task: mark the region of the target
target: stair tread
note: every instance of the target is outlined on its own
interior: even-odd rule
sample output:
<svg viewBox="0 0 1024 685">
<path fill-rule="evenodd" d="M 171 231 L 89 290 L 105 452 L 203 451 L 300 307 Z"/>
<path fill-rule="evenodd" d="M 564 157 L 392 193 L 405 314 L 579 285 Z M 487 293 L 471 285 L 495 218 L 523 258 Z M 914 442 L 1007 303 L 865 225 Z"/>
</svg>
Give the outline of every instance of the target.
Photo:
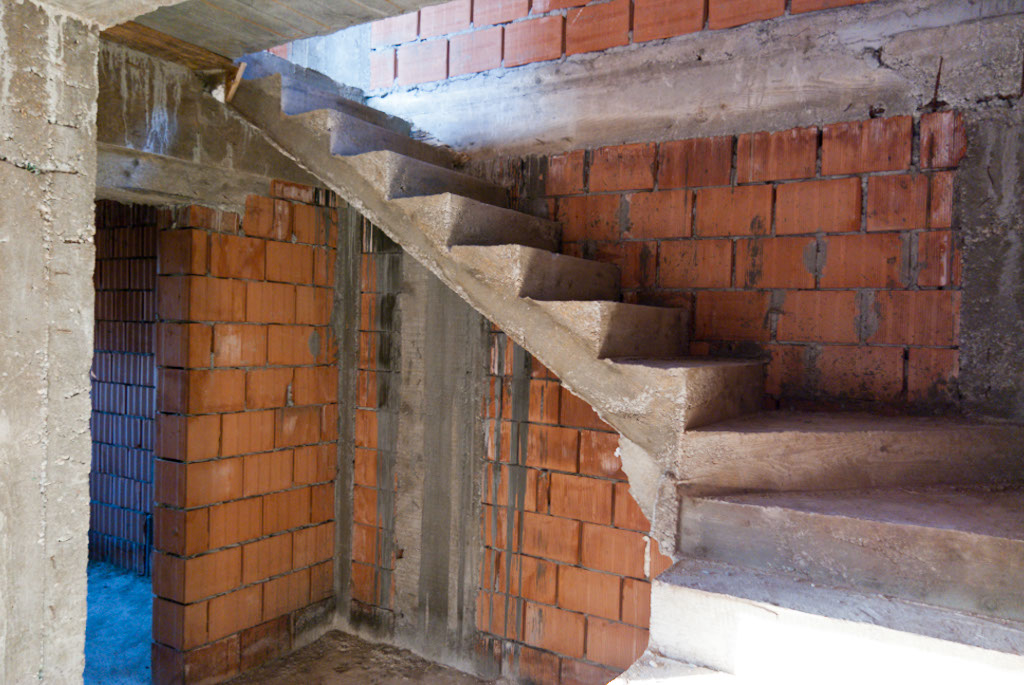
<svg viewBox="0 0 1024 685">
<path fill-rule="evenodd" d="M 554 252 L 558 251 L 562 226 L 554 222 L 517 211 L 482 202 L 452 193 L 440 193 L 435 195 L 411 197 L 392 200 L 416 220 L 440 247 L 447 248 L 457 245 L 492 245 L 519 244 Z"/>
<path fill-rule="evenodd" d="M 707 498 L 734 504 L 794 510 L 805 513 L 873 521 L 901 525 L 943 529 L 993 537 L 1024 541 L 1024 485 L 1019 484 L 1011 486 L 940 486 L 916 488 L 882 488 L 861 490 L 790 493 L 786 492 L 722 496 Z"/>
<path fill-rule="evenodd" d="M 391 150 L 377 150 L 354 155 L 333 155 L 338 158 L 347 160 L 362 168 L 368 173 L 376 175 L 388 184 L 386 199 L 393 200 L 435 196 L 446 192 L 469 197 L 477 201 L 501 207 L 507 206 L 507 190 L 503 187 L 468 174 Z"/>
<path fill-rule="evenodd" d="M 675 588 L 704 592 L 830 618 L 872 625 L 1015 654 L 1024 654 L 1024 622 L 998 617 L 986 616 L 853 588 L 813 582 L 791 571 L 774 572 L 716 561 L 683 559 L 654 579 L 654 604 L 658 607 L 659 595 Z M 652 631 L 656 629 L 657 620 L 652 620 Z"/>
</svg>

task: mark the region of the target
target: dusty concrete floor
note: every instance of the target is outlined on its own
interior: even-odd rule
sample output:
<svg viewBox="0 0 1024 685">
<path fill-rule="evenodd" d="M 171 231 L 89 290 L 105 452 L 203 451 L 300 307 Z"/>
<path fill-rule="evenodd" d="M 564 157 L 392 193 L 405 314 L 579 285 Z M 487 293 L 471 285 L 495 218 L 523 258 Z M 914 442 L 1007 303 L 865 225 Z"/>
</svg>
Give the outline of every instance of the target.
<svg viewBox="0 0 1024 685">
<path fill-rule="evenodd" d="M 395 685 L 418 684 L 456 685 L 498 685 L 505 681 L 488 681 L 430 662 L 408 651 L 385 645 L 372 644 L 338 631 L 332 631 L 314 643 L 230 681 L 228 685 L 293 685 L 298 682 L 307 685 Z"/>
<path fill-rule="evenodd" d="M 86 634 L 84 685 L 139 685 L 151 682 L 150 658 L 151 648 L 152 601 L 151 579 L 104 563 L 90 562 L 88 569 L 88 608 Z"/>
</svg>

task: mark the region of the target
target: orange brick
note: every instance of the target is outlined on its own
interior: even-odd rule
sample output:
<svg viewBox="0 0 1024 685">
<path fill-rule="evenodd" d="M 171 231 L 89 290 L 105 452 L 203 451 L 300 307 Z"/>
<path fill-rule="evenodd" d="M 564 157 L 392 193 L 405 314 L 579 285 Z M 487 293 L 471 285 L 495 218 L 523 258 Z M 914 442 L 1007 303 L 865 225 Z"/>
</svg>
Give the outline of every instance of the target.
<svg viewBox="0 0 1024 685">
<path fill-rule="evenodd" d="M 319 287 L 296 286 L 295 322 L 299 324 L 322 325 L 329 325 L 332 306 L 333 294 L 330 289 Z"/>
<path fill-rule="evenodd" d="M 705 0 L 635 0 L 634 7 L 633 40 L 639 42 L 665 38 L 699 31 L 703 28 L 705 17 Z"/>
<path fill-rule="evenodd" d="M 282 235 L 284 226 L 283 222 L 277 220 L 277 215 L 286 212 L 280 206 L 288 206 L 287 202 L 267 197 L 257 196 L 249 196 L 246 201 L 246 206 L 243 221 L 243 229 L 246 235 L 250 236 L 280 240 L 285 240 L 288 236 Z"/>
<path fill-rule="evenodd" d="M 425 38 L 458 32 L 469 28 L 471 17 L 471 5 L 470 0 L 453 0 L 442 4 L 423 7 L 420 12 L 420 27 L 419 34 L 421 38 Z"/>
<path fill-rule="evenodd" d="M 557 204 L 557 220 L 563 224 L 562 238 L 564 242 L 584 240 L 609 241 L 617 241 L 621 238 L 619 217 L 622 198 L 618 195 L 595 195 L 597 196 L 573 197 L 560 199 Z"/>
<path fill-rule="evenodd" d="M 603 620 L 599 618 L 588 617 L 587 624 L 586 655 L 589 660 L 621 669 L 627 669 L 647 648 L 649 634 L 647 630 L 624 624 Z"/>
<path fill-rule="evenodd" d="M 292 451 L 279 451 L 246 456 L 244 460 L 244 496 L 249 496 L 268 493 L 286 489 L 292 486 L 293 456 Z M 272 414 L 272 412 L 262 412 L 261 413 Z"/>
<path fill-rule="evenodd" d="M 239 636 L 240 648 L 240 670 L 245 671 L 260 665 L 290 651 L 292 645 L 289 618 L 283 616 L 275 620 L 269 621 L 242 631 Z"/>
<path fill-rule="evenodd" d="M 594 569 L 631 577 L 644 578 L 644 567 L 645 551 L 649 541 L 644 534 L 585 523 L 582 527 L 582 565 Z"/>
<path fill-rule="evenodd" d="M 263 496 L 263 530 L 264 536 L 306 525 L 310 522 L 310 510 L 311 488 L 300 488 L 271 494 Z"/>
<path fill-rule="evenodd" d="M 952 281 L 951 275 L 953 248 L 952 232 L 948 231 L 935 231 L 918 234 L 918 285 L 924 287 L 938 287 L 950 285 Z"/>
<path fill-rule="evenodd" d="M 854 399 L 875 400 L 894 400 L 901 394 L 903 379 L 903 349 L 898 347 L 853 347 L 829 345 L 822 347 L 816 366 L 819 382 L 819 390 L 829 396 Z"/>
<path fill-rule="evenodd" d="M 371 44 L 373 48 L 411 41 L 416 39 L 419 27 L 419 12 L 413 12 L 391 17 L 371 23 Z"/>
<path fill-rule="evenodd" d="M 377 447 L 378 426 L 377 419 L 377 415 L 376 411 L 357 410 L 355 421 L 355 443 L 357 447 L 363 447 L 373 449 Z"/>
<path fill-rule="evenodd" d="M 777 340 L 782 341 L 792 341 L 844 343 L 858 343 L 858 333 L 856 293 L 851 291 L 795 291 L 786 293 L 777 328 Z"/>
<path fill-rule="evenodd" d="M 304 569 L 269 581 L 263 584 L 263 613 L 261 618 L 265 621 L 292 612 L 309 604 L 310 588 L 310 569 Z"/>
<path fill-rule="evenodd" d="M 257 411 L 241 413 L 223 414 L 222 420 L 221 456 L 231 456 L 266 451 L 274 448 L 275 415 L 273 411 Z"/>
<path fill-rule="evenodd" d="M 357 382 L 356 403 L 358 407 L 372 408 L 377 408 L 378 404 L 378 398 L 377 373 L 365 371 L 359 371 L 357 374 Z"/>
<path fill-rule="evenodd" d="M 831 236 L 826 239 L 824 246 L 824 264 L 820 279 L 820 288 L 891 288 L 900 286 L 900 273 L 902 244 L 899 235 L 892 233 L 866 235 Z"/>
<path fill-rule="evenodd" d="M 396 84 L 404 86 L 447 79 L 448 71 L 448 41 L 444 39 L 436 39 L 417 43 L 404 45 L 398 48 L 397 61 Z"/>
<path fill-rule="evenodd" d="M 354 520 L 374 527 L 377 523 L 377 490 L 365 487 L 355 486 L 353 489 L 354 513 Z"/>
<path fill-rule="evenodd" d="M 159 318 L 176 320 L 189 319 L 195 321 L 244 321 L 246 308 L 246 283 L 237 280 L 209 278 L 205 277 L 166 276 L 158 278 L 157 295 L 158 303 L 157 307 Z"/>
<path fill-rule="evenodd" d="M 715 288 L 730 287 L 732 278 L 732 240 L 688 240 L 686 241 L 666 241 L 661 244 L 658 282 L 661 287 L 670 288 Z"/>
<path fill-rule="evenodd" d="M 959 305 L 954 291 L 886 291 L 875 293 L 874 309 L 878 319 L 878 329 L 868 339 L 868 343 L 924 345 L 933 346 L 953 346 L 956 342 L 954 319 Z"/>
<path fill-rule="evenodd" d="M 953 184 L 954 172 L 940 172 L 932 175 L 930 183 L 930 198 L 928 228 L 950 228 L 952 223 Z"/>
<path fill-rule="evenodd" d="M 532 11 L 534 15 L 546 13 L 554 10 L 565 9 L 570 7 L 574 7 L 586 4 L 585 0 L 533 0 L 532 5 Z"/>
<path fill-rule="evenodd" d="M 723 136 L 710 138 L 692 139 L 662 143 L 659 152 L 658 178 L 660 188 L 671 188 L 727 185 L 730 181 L 733 137 Z"/>
<path fill-rule="evenodd" d="M 920 229 L 925 227 L 927 219 L 929 183 L 928 177 L 921 175 L 895 175 L 869 177 L 868 190 L 867 231 Z"/>
<path fill-rule="evenodd" d="M 610 524 L 612 519 L 612 502 L 613 484 L 609 481 L 557 473 L 551 475 L 551 495 L 550 508 L 553 515 L 598 523 Z"/>
<path fill-rule="evenodd" d="M 579 561 L 579 538 L 580 522 L 576 521 L 533 513 L 526 511 L 523 515 L 523 526 L 522 549 L 524 553 L 573 564 Z"/>
<path fill-rule="evenodd" d="M 212 235 L 211 239 L 210 256 L 210 275 L 217 277 L 262 280 L 265 274 L 265 258 L 267 241 L 261 239 L 227 235 Z"/>
<path fill-rule="evenodd" d="M 154 554 L 153 563 L 153 590 L 156 595 L 184 604 L 196 602 L 201 599 L 227 591 L 241 584 L 242 556 L 240 548 L 236 547 L 187 559 L 182 559 L 159 553 Z"/>
<path fill-rule="evenodd" d="M 258 325 L 236 324 L 219 324 L 214 326 L 213 343 L 213 360 L 215 366 L 260 366 L 266 364 L 267 342 L 266 327 Z"/>
<path fill-rule="evenodd" d="M 620 614 L 621 578 L 618 576 L 565 566 L 560 566 L 559 574 L 558 606 L 562 608 L 618 621 Z"/>
<path fill-rule="evenodd" d="M 585 662 L 566 658 L 561 658 L 561 685 L 597 685 L 611 682 L 621 673 L 617 670 L 611 670 Z"/>
<path fill-rule="evenodd" d="M 487 71 L 501 66 L 503 29 L 499 26 L 489 29 L 453 36 L 450 41 L 450 77 L 466 74 Z"/>
<path fill-rule="evenodd" d="M 315 367 L 304 367 L 295 369 L 293 389 L 293 400 L 296 405 L 324 404 L 337 401 L 338 395 L 338 372 L 335 367 L 327 366 L 319 366 Z"/>
<path fill-rule="evenodd" d="M 555 608 L 527 602 L 525 606 L 523 640 L 528 644 L 559 653 L 579 658 L 583 656 L 584 642 L 584 617 L 579 614 L 564 611 Z"/>
<path fill-rule="evenodd" d="M 201 275 L 207 275 L 209 256 L 209 237 L 205 231 L 195 230 L 166 230 L 160 232 L 158 238 L 157 257 L 158 261 L 157 268 L 160 275 L 182 274 Z"/>
<path fill-rule="evenodd" d="M 306 245 L 278 242 L 267 242 L 266 247 L 266 280 L 271 281 L 304 284 L 313 284 L 313 265 L 315 248 Z"/>
<path fill-rule="evenodd" d="M 910 168 L 913 119 L 908 116 L 839 123 L 823 127 L 822 154 L 822 175 L 826 176 L 877 171 L 890 171 Z"/>
<path fill-rule="evenodd" d="M 514 640 L 519 640 L 522 622 L 522 600 L 504 595 L 493 595 L 489 593 L 479 593 L 477 602 L 478 624 L 484 632 L 488 632 Z"/>
<path fill-rule="evenodd" d="M 793 237 L 785 237 L 769 238 L 736 241 L 736 270 L 737 284 L 747 288 L 813 288 L 815 284 L 814 272 L 816 263 L 817 244 L 813 238 Z"/>
<path fill-rule="evenodd" d="M 696 338 L 703 340 L 744 340 L 767 341 L 769 337 L 768 319 L 769 307 L 769 293 L 701 291 L 697 293 L 695 310 L 696 330 Z"/>
<path fill-rule="evenodd" d="M 958 166 L 966 152 L 966 133 L 962 117 L 959 112 L 948 111 L 923 114 L 920 121 L 921 137 L 921 167 L 926 168 L 952 168 Z"/>
<path fill-rule="evenodd" d="M 547 681 L 555 674 L 559 673 L 559 659 L 557 655 L 528 647 L 524 645 L 519 648 L 518 663 L 518 675 L 520 682 L 539 683 Z"/>
<path fill-rule="evenodd" d="M 319 445 L 313 446 L 296 448 L 294 452 L 294 467 L 293 479 L 296 484 L 308 484 L 325 482 L 333 479 L 335 474 L 334 452 L 331 445 Z"/>
<path fill-rule="evenodd" d="M 320 408 L 316 406 L 310 407 L 288 407 L 277 409 L 277 419 L 275 433 L 275 443 L 277 447 L 286 447 L 313 444 L 320 442 L 321 436 L 320 424 L 321 420 Z"/>
<path fill-rule="evenodd" d="M 645 532 L 650 531 L 650 524 L 631 494 L 629 485 L 625 483 L 616 483 L 614 490 L 614 523 L 616 527 Z"/>
<path fill-rule="evenodd" d="M 268 362 L 273 365 L 311 365 L 317 362 L 317 354 L 324 344 L 325 331 L 319 328 L 304 326 L 294 326 L 272 325 L 267 328 L 268 332 Z"/>
<path fill-rule="evenodd" d="M 213 332 L 213 326 L 198 324 L 178 324 L 162 323 L 157 325 L 156 356 L 157 366 L 193 368 L 209 367 L 211 363 L 211 356 Z"/>
<path fill-rule="evenodd" d="M 670 190 L 630 194 L 626 198 L 629 208 L 629 224 L 627 237 L 636 239 L 653 238 L 682 238 L 691 236 L 691 221 L 693 194 L 688 190 Z"/>
<path fill-rule="evenodd" d="M 805 359 L 805 351 L 811 349 L 804 346 L 783 345 L 771 345 L 767 347 L 771 354 L 766 373 L 766 393 L 772 396 L 787 396 L 804 393 L 806 389 L 805 384 L 814 366 Z"/>
<path fill-rule="evenodd" d="M 589 429 L 612 431 L 611 427 L 600 419 L 592 407 L 584 400 L 576 396 L 563 386 L 560 397 L 560 421 L 563 426 L 573 426 Z"/>
<path fill-rule="evenodd" d="M 654 188 L 654 167 L 656 148 L 654 144 L 632 144 L 599 148 L 594 151 L 590 167 L 590 179 L 589 184 L 591 192 L 622 190 L 647 189 Z M 612 6 L 605 4 L 583 9 L 593 9 Z"/>
<path fill-rule="evenodd" d="M 524 598 L 548 604 L 554 604 L 556 598 L 557 576 L 557 566 L 549 562 L 525 556 L 517 556 L 520 575 L 513 575 L 513 579 L 511 592 L 515 594 L 521 594 Z"/>
<path fill-rule="evenodd" d="M 335 263 L 337 254 L 336 250 L 317 247 L 312 249 L 314 249 L 314 277 L 313 281 L 315 285 L 325 287 L 334 287 L 334 275 Z"/>
<path fill-rule="evenodd" d="M 613 0 L 604 4 L 590 5 L 579 8 L 570 9 L 567 16 L 566 31 L 566 55 L 604 50 L 629 43 L 630 19 L 630 0 Z"/>
<path fill-rule="evenodd" d="M 154 597 L 153 602 L 153 640 L 183 650 L 190 649 L 208 641 L 207 622 L 207 612 L 208 606 L 206 602 L 184 605 Z"/>
<path fill-rule="evenodd" d="M 310 568 L 310 602 L 317 602 L 335 595 L 334 584 L 334 561 L 327 561 Z"/>
<path fill-rule="evenodd" d="M 763 132 L 740 135 L 737 144 L 737 183 L 746 183 L 790 179 L 809 178 L 815 175 L 818 130 L 815 126 L 771 133 Z"/>
<path fill-rule="evenodd" d="M 546 178 L 546 195 L 566 195 L 584 192 L 583 177 L 585 158 L 585 150 L 577 150 L 575 151 L 549 157 L 547 161 Z"/>
<path fill-rule="evenodd" d="M 249 282 L 245 284 L 246 290 L 246 321 L 253 323 L 296 323 L 296 286 L 290 284 L 255 282 Z"/>
<path fill-rule="evenodd" d="M 293 380 L 293 369 L 285 368 L 251 370 L 246 373 L 246 406 L 251 409 L 282 407 L 286 405 L 290 386 Z"/>
<path fill-rule="evenodd" d="M 861 223 L 862 190 L 860 178 L 845 178 L 840 179 L 781 184 L 776 187 L 776 233 L 781 234 L 848 232 L 858 231 Z"/>
<path fill-rule="evenodd" d="M 377 454 L 375 450 L 371 450 L 356 448 L 355 451 L 354 482 L 359 485 L 363 485 L 371 487 L 376 487 L 377 459 Z"/>
<path fill-rule="evenodd" d="M 377 581 L 375 567 L 359 563 L 353 563 L 352 567 L 351 590 L 353 599 L 369 604 L 374 604 L 377 600 Z"/>
<path fill-rule="evenodd" d="M 792 0 L 790 12 L 794 14 L 859 4 L 863 4 L 873 0 Z"/>
<path fill-rule="evenodd" d="M 356 561 L 371 564 L 376 563 L 376 556 L 377 528 L 369 526 L 354 524 L 353 528 L 352 551 L 352 558 Z"/>
<path fill-rule="evenodd" d="M 529 0 L 474 0 L 472 9 L 474 26 L 481 27 L 509 22 L 526 16 L 529 12 Z"/>
<path fill-rule="evenodd" d="M 578 456 L 579 431 L 561 427 L 531 426 L 528 432 L 528 442 L 526 460 L 528 466 L 574 472 L 577 472 Z"/>
<path fill-rule="evenodd" d="M 562 56 L 563 48 L 564 19 L 560 14 L 514 23 L 505 27 L 504 52 L 504 67 L 513 67 L 535 62 L 557 59 Z M 535 2 L 534 9 L 538 12 L 547 10 L 538 10 Z"/>
<path fill-rule="evenodd" d="M 188 464 L 186 474 L 184 506 L 191 508 L 241 498 L 243 490 L 243 463 L 241 458 L 232 458 Z"/>
<path fill-rule="evenodd" d="M 310 496 L 310 519 L 312 523 L 320 523 L 334 519 L 334 483 L 326 483 L 312 486 Z"/>
<path fill-rule="evenodd" d="M 530 422 L 540 423 L 555 424 L 559 423 L 559 410 L 560 384 L 556 381 L 531 380 L 530 385 L 528 418 Z"/>
<path fill-rule="evenodd" d="M 155 506 L 153 510 L 154 521 L 153 525 L 154 549 L 179 556 L 193 555 L 211 548 L 209 540 L 209 508 L 186 511 Z"/>
<path fill-rule="evenodd" d="M 221 434 L 221 416 L 192 416 L 188 417 L 160 414 L 156 419 L 155 454 L 160 457 L 182 461 L 193 461 L 211 458 L 219 455 Z"/>
<path fill-rule="evenodd" d="M 296 241 L 302 243 L 310 243 L 323 242 L 325 238 L 324 231 L 320 226 L 321 220 L 321 209 L 307 204 L 292 204 L 293 232 Z"/>
<path fill-rule="evenodd" d="M 262 501 L 258 498 L 250 498 L 213 506 L 209 508 L 209 543 L 211 548 L 219 548 L 260 537 L 262 530 Z"/>
<path fill-rule="evenodd" d="M 625 480 L 626 476 L 621 469 L 621 461 L 616 453 L 619 441 L 619 434 L 588 430 L 581 432 L 580 443 L 580 457 L 579 470 L 581 474 L 621 480 Z"/>
<path fill-rule="evenodd" d="M 394 83 L 396 68 L 396 51 L 393 49 L 370 52 L 370 89 L 373 90 L 384 88 L 390 88 Z"/>
<path fill-rule="evenodd" d="M 261 620 L 262 608 L 262 589 L 260 585 L 256 585 L 211 599 L 209 603 L 209 639 L 216 639 L 259 624 Z"/>
<path fill-rule="evenodd" d="M 494 507 L 483 505 L 481 513 L 481 524 L 484 531 L 485 546 L 507 549 L 512 547 L 518 539 L 522 516 L 519 512 L 514 512 L 510 531 L 508 521 L 508 510 L 503 507 Z"/>
<path fill-rule="evenodd" d="M 695 234 L 699 236 L 764 235 L 771 231 L 772 211 L 772 187 L 767 185 L 704 189 L 696 192 L 696 207 Z"/>
<path fill-rule="evenodd" d="M 194 370 L 188 373 L 188 413 L 206 413 L 240 411 L 245 408 L 245 372 L 241 370 Z"/>
<path fill-rule="evenodd" d="M 958 350 L 952 349 L 932 349 L 910 348 L 907 371 L 908 400 L 918 402 L 947 402 L 955 398 L 956 381 L 958 376 L 959 364 Z"/>
<path fill-rule="evenodd" d="M 650 622 L 651 600 L 651 586 L 649 582 L 628 578 L 624 578 L 622 585 L 622 609 L 621 620 L 626 623 L 643 628 L 647 628 Z"/>
</svg>

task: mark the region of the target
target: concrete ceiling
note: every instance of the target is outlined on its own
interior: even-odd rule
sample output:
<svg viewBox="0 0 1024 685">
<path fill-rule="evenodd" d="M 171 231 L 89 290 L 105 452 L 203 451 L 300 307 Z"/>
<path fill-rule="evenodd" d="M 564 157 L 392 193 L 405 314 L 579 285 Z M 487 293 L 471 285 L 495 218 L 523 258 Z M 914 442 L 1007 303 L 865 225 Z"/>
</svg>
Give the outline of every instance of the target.
<svg viewBox="0 0 1024 685">
<path fill-rule="evenodd" d="M 411 11 L 427 5 L 437 4 L 440 0 L 188 0 L 182 3 L 160 7 L 134 19 L 139 24 L 227 57 L 233 58 L 307 37 L 329 34 L 347 27 Z M 86 2 L 100 0 L 80 0 Z"/>
<path fill-rule="evenodd" d="M 162 6 L 175 4 L 181 0 L 47 0 L 48 4 L 85 20 L 97 23 L 103 28 L 120 23 L 150 12 Z"/>
</svg>

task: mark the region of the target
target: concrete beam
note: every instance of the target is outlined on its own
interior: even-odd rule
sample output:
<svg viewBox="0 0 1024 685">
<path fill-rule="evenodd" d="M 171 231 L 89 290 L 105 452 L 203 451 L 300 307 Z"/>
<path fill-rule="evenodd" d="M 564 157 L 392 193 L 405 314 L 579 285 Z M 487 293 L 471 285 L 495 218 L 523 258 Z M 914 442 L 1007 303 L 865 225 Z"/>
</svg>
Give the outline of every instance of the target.
<svg viewBox="0 0 1024 685">
<path fill-rule="evenodd" d="M 49 0 L 48 4 L 60 11 L 68 13 L 88 23 L 96 24 L 102 29 L 144 15 L 161 7 L 178 4 L 182 0 Z"/>
</svg>

